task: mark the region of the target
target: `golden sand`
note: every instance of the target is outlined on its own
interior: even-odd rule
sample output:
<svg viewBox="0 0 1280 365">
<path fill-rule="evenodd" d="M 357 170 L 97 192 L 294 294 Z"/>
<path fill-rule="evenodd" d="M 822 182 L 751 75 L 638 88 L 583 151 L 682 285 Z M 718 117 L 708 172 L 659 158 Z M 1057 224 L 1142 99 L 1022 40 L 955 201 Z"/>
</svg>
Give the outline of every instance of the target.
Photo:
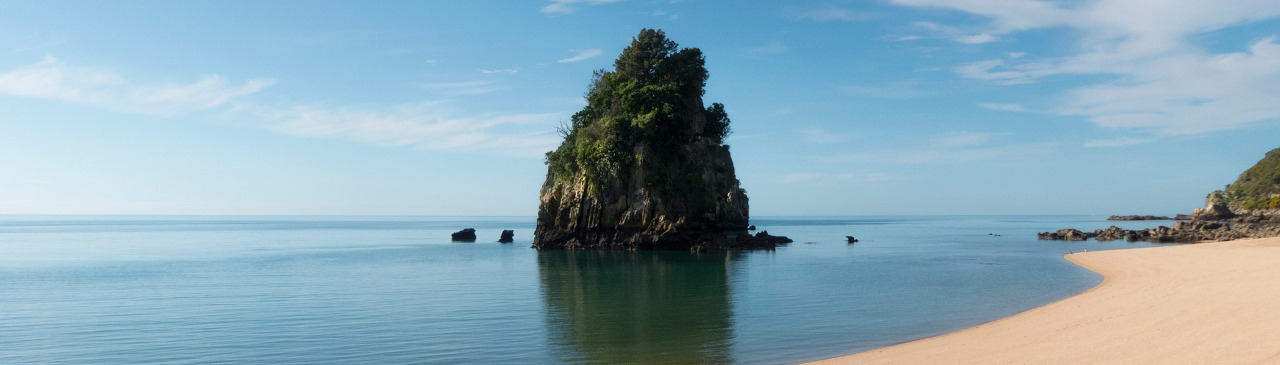
<svg viewBox="0 0 1280 365">
<path fill-rule="evenodd" d="M 957 332 L 819 362 L 823 364 L 1241 364 L 1280 363 L 1280 238 L 1260 239 L 1136 249 L 1088 252 L 1068 255 L 1066 259 L 1105 276 L 1102 284 L 1084 293 L 1007 318 Z"/>
</svg>

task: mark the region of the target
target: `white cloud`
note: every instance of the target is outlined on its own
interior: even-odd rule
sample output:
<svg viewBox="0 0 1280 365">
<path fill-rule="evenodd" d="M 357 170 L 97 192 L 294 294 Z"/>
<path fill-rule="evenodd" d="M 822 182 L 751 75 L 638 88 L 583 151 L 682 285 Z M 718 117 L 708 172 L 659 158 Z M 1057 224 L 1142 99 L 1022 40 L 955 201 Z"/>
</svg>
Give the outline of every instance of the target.
<svg viewBox="0 0 1280 365">
<path fill-rule="evenodd" d="M 587 49 L 589 50 L 579 51 L 574 55 L 568 58 L 562 59 L 557 62 L 561 63 L 571 63 L 578 62 L 601 55 L 604 51 L 600 49 Z"/>
<path fill-rule="evenodd" d="M 557 14 L 562 14 L 575 12 L 578 8 L 579 5 L 597 5 L 621 2 L 626 0 L 552 0 L 550 4 L 541 9 L 542 13 Z"/>
<path fill-rule="evenodd" d="M 41 62 L 0 74 L 0 94 L 54 100 L 77 104 L 97 106 L 122 111 L 149 114 L 174 114 L 220 107 L 240 98 L 256 93 L 274 84 L 274 80 L 262 79 L 250 80 L 241 85 L 230 85 L 222 76 L 208 75 L 193 83 L 185 84 L 174 83 L 150 85 L 134 85 L 116 72 L 99 68 L 69 66 L 50 56 Z"/>
<path fill-rule="evenodd" d="M 263 109 L 256 111 L 267 123 L 266 127 L 277 132 L 301 137 L 339 139 L 384 146 L 411 147 L 435 151 L 484 152 L 532 157 L 540 156 L 555 147 L 560 139 L 552 131 L 551 127 L 556 120 L 565 118 L 561 113 L 531 114 L 491 114 L 468 116 L 453 112 L 447 102 L 421 102 L 401 105 L 389 109 L 297 107 L 283 110 Z"/>
<path fill-rule="evenodd" d="M 857 12 L 851 10 L 835 7 L 825 7 L 804 12 L 798 15 L 798 19 L 806 19 L 820 22 L 833 21 L 863 21 L 873 19 L 876 17 L 874 14 Z"/>
<path fill-rule="evenodd" d="M 1109 77 L 1090 85 L 1065 89 L 1054 111 L 1059 114 L 1080 116 L 1102 127 L 1135 130 L 1147 137 L 1088 142 L 1096 147 L 1139 142 L 1147 139 L 1232 129 L 1280 119 L 1280 104 L 1273 101 L 1280 92 L 1280 46 L 1273 37 L 1252 41 L 1237 52 L 1213 53 L 1198 45 L 1203 34 L 1280 16 L 1280 2 L 1272 0 L 1241 0 L 1226 4 L 1216 0 L 1153 1 L 1098 0 L 1071 4 L 1034 0 L 890 0 L 900 5 L 951 9 L 986 17 L 990 22 L 970 30 L 930 23 L 915 23 L 919 27 L 945 32 L 977 32 L 997 37 L 1021 31 L 1065 27 L 1077 36 L 1075 53 L 1048 59 L 1036 59 L 1014 52 L 1006 59 L 983 60 L 959 66 L 954 71 L 961 76 L 1006 85 L 1035 83 L 1044 78 L 1059 75 L 1083 75 Z"/>
</svg>

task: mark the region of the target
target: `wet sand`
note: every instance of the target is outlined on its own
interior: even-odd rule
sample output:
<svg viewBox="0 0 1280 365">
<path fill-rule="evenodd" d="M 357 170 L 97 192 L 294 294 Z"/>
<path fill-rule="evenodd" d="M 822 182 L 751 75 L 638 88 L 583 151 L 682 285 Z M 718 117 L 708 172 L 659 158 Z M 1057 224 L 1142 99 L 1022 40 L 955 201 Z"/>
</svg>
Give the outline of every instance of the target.
<svg viewBox="0 0 1280 365">
<path fill-rule="evenodd" d="M 960 331 L 815 363 L 822 364 L 1237 364 L 1280 363 L 1280 238 L 1270 238 L 1162 247 L 1067 254 L 1070 261 L 1104 276 L 1102 284 L 1081 294 L 1007 318 Z"/>
</svg>

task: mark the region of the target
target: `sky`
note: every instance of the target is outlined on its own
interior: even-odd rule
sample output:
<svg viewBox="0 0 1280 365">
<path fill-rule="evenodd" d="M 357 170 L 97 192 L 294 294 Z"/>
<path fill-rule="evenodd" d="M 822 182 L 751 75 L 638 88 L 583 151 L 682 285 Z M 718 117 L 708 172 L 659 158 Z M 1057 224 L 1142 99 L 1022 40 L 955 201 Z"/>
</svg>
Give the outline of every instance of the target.
<svg viewBox="0 0 1280 365">
<path fill-rule="evenodd" d="M 703 100 L 723 103 L 732 121 L 729 146 L 755 216 L 798 215 L 1071 214 L 1177 214 L 1201 206 L 1206 194 L 1229 183 L 1280 142 L 1280 6 L 1276 0 L 991 0 L 735 1 L 662 0 L 390 1 L 10 1 L 0 8 L 0 214 L 152 214 L 533 216 L 547 171 L 542 156 L 560 143 L 554 128 L 579 109 L 593 70 L 606 69 L 642 28 L 659 28 L 682 46 L 702 49 L 710 75 Z"/>
</svg>

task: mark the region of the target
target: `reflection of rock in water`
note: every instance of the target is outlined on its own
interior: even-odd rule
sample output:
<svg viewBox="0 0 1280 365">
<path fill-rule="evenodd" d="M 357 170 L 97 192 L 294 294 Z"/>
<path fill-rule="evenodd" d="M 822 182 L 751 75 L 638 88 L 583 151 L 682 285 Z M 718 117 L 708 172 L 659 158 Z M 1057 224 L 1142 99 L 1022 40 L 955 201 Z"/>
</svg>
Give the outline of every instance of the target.
<svg viewBox="0 0 1280 365">
<path fill-rule="evenodd" d="M 548 337 L 555 357 L 559 362 L 617 364 L 621 363 L 670 364 L 732 362 L 730 351 L 731 313 L 727 270 L 730 257 L 723 254 L 699 256 L 682 252 L 587 251 L 540 251 L 538 259 L 543 295 L 547 305 Z"/>
</svg>

